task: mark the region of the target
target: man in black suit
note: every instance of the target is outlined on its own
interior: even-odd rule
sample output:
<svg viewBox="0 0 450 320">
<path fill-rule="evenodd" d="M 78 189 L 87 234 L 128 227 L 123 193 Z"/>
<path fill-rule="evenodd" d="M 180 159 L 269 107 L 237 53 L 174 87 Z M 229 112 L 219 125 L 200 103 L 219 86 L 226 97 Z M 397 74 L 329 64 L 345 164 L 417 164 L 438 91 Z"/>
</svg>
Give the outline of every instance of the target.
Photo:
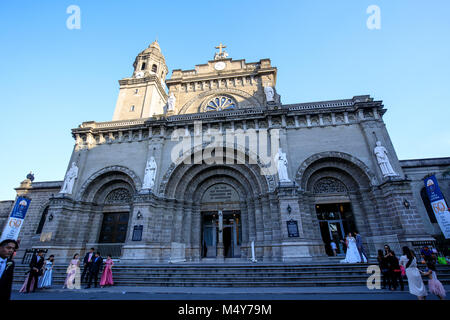
<svg viewBox="0 0 450 320">
<path fill-rule="evenodd" d="M 83 282 L 83 279 L 87 281 L 88 279 L 89 270 L 92 264 L 94 258 L 95 252 L 94 254 L 95 249 L 91 247 L 90 252 L 86 253 L 86 254 L 83 261 L 84 267 L 83 272 L 81 276 L 81 282 Z"/>
<path fill-rule="evenodd" d="M 101 270 L 102 265 L 103 261 L 102 257 L 100 256 L 100 252 L 96 252 L 92 263 L 89 270 L 89 279 L 88 286 L 85 288 L 87 289 L 91 287 L 92 280 L 94 277 L 94 284 L 95 288 L 97 287 L 98 279 L 98 275 Z"/>
<path fill-rule="evenodd" d="M 17 249 L 18 249 L 18 245 L 16 241 L 11 239 L 6 239 L 0 243 L 0 301 L 10 300 L 11 291 L 13 278 L 13 274 L 15 265 L 13 259 L 12 261 L 12 256 Z"/>
<path fill-rule="evenodd" d="M 33 279 L 34 279 L 34 283 L 32 292 L 34 292 L 37 287 L 38 282 L 38 278 L 41 274 L 44 263 L 44 259 L 43 254 L 44 254 L 44 250 L 39 250 L 37 255 L 33 255 L 33 256 L 30 263 L 30 268 L 26 291 L 28 293 L 30 292 L 30 288 L 32 280 Z"/>
</svg>

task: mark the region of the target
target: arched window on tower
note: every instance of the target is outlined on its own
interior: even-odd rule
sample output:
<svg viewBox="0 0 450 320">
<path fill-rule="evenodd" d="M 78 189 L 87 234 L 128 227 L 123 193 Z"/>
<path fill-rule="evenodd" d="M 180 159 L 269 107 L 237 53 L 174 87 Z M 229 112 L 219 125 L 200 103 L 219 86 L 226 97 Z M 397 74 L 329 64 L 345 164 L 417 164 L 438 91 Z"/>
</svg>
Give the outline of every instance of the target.
<svg viewBox="0 0 450 320">
<path fill-rule="evenodd" d="M 36 231 L 36 234 L 41 234 L 45 223 L 48 212 L 48 205 L 44 210 L 41 216 L 41 218 L 38 227 Z"/>
<path fill-rule="evenodd" d="M 421 190 L 420 194 L 424 205 L 426 209 L 427 213 L 431 223 L 437 223 L 437 221 L 434 213 L 431 206 L 425 187 L 424 186 Z"/>
<path fill-rule="evenodd" d="M 151 71 L 155 73 L 157 72 L 157 66 L 158 65 L 154 64 L 153 63 Z"/>
<path fill-rule="evenodd" d="M 146 66 L 146 64 L 147 63 L 143 62 L 141 68 L 141 70 L 144 70 Z"/>
</svg>

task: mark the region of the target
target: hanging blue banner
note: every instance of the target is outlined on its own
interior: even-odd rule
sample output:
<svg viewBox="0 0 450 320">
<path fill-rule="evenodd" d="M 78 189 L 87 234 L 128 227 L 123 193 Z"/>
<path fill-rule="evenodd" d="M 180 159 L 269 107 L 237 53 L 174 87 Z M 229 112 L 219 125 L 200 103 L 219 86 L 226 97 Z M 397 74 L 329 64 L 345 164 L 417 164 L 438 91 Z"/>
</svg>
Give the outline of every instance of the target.
<svg viewBox="0 0 450 320">
<path fill-rule="evenodd" d="M 424 181 L 428 197 L 430 201 L 431 206 L 436 217 L 438 223 L 446 239 L 450 239 L 450 212 L 447 204 L 439 187 L 438 182 L 435 176 L 431 174 L 431 176 L 424 179 Z"/>
<path fill-rule="evenodd" d="M 19 233 L 26 215 L 29 206 L 31 201 L 31 199 L 19 196 L 16 201 L 9 218 L 6 224 L 4 229 L 0 240 L 11 239 L 17 240 Z"/>
</svg>

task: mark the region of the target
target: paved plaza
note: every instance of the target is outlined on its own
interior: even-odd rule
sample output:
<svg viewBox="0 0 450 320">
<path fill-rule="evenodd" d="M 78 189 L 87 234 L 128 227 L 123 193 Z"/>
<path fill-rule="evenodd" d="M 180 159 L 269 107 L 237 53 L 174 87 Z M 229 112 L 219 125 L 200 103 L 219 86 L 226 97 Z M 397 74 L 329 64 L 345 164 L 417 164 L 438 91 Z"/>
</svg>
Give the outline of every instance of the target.
<svg viewBox="0 0 450 320">
<path fill-rule="evenodd" d="M 405 291 L 371 290 L 365 287 L 323 287 L 249 288 L 227 288 L 205 287 L 134 287 L 122 286 L 106 288 L 96 288 L 75 290 L 71 290 L 54 287 L 50 289 L 37 290 L 35 293 L 25 294 L 17 292 L 21 286 L 15 285 L 10 299 L 15 300 L 416 300 L 416 297 L 410 294 L 405 287 Z M 427 300 L 438 300 L 437 296 L 429 295 Z M 450 286 L 445 286 L 447 293 L 450 293 Z"/>
</svg>

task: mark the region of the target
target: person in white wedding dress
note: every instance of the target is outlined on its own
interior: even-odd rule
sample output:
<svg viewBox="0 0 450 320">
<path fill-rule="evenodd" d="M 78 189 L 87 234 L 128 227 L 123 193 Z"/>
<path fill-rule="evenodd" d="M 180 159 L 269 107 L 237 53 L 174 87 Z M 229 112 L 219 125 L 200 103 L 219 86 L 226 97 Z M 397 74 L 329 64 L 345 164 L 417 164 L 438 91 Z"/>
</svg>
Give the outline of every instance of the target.
<svg viewBox="0 0 450 320">
<path fill-rule="evenodd" d="M 420 272 L 417 266 L 417 261 L 415 256 L 413 252 L 406 246 L 402 248 L 403 254 L 400 259 L 400 263 L 405 269 L 408 282 L 409 292 L 414 295 L 416 295 L 419 300 L 425 300 L 427 295 L 427 291 L 422 279 Z"/>
<path fill-rule="evenodd" d="M 348 236 L 347 234 L 346 240 L 347 250 L 345 259 L 340 261 L 340 263 L 354 263 L 367 262 L 367 259 L 364 254 L 362 255 L 364 260 L 365 261 L 361 261 L 361 257 L 356 244 L 356 239 L 353 237 L 351 232 L 349 232 Z"/>
</svg>

